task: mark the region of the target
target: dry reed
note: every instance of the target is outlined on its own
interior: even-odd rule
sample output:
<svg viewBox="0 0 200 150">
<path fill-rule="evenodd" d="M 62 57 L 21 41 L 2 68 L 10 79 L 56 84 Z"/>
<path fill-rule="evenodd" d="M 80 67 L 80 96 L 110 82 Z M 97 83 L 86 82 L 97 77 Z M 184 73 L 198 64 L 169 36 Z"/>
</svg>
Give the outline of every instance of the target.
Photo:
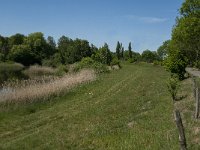
<svg viewBox="0 0 200 150">
<path fill-rule="evenodd" d="M 23 72 L 30 77 L 34 77 L 48 75 L 54 75 L 56 71 L 56 70 L 50 67 L 43 66 L 33 65 L 35 66 L 31 66 L 26 70 Z"/>
<path fill-rule="evenodd" d="M 68 90 L 82 83 L 89 82 L 95 80 L 96 76 L 94 71 L 92 70 L 83 70 L 75 74 L 69 74 L 64 76 L 60 78 L 53 78 L 49 81 L 47 83 L 44 79 L 44 81 L 40 81 L 39 83 L 32 80 L 33 81 L 26 81 L 11 87 L 7 86 L 9 85 L 3 87 L 3 90 L 9 89 L 13 89 L 8 91 L 0 94 L 0 101 L 11 102 L 15 102 L 13 103 L 20 102 L 32 102 L 36 100 L 47 99 L 51 97 L 53 95 L 58 95 L 63 92 Z"/>
</svg>

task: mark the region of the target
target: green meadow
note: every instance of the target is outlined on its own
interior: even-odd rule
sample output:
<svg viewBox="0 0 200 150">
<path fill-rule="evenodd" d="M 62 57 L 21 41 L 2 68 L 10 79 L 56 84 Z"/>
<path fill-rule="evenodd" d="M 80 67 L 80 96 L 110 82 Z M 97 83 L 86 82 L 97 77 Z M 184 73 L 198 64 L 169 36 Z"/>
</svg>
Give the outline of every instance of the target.
<svg viewBox="0 0 200 150">
<path fill-rule="evenodd" d="M 167 91 L 166 80 L 170 75 L 161 67 L 143 63 L 138 64 L 123 64 L 122 69 L 99 75 L 97 80 L 87 84 L 83 84 L 72 89 L 61 96 L 53 97 L 46 101 L 24 104 L 14 104 L 8 107 L 2 108 L 0 115 L 0 149 L 78 149 L 108 149 L 112 150 L 121 149 L 125 150 L 142 149 L 163 149 L 179 149 L 178 135 L 173 115 L 173 111 L 174 107 L 170 96 Z"/>
</svg>

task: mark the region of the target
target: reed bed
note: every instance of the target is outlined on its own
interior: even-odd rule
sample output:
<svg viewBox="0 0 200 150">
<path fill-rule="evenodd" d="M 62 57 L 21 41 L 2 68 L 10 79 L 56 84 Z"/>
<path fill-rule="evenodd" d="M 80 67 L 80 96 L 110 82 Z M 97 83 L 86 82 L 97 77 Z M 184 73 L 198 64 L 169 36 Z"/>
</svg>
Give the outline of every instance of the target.
<svg viewBox="0 0 200 150">
<path fill-rule="evenodd" d="M 3 102 L 9 102 L 13 103 L 22 102 L 30 102 L 30 103 L 36 100 L 43 100 L 48 99 L 52 96 L 57 96 L 63 92 L 64 92 L 82 83 L 93 81 L 96 78 L 95 71 L 86 69 L 88 70 L 82 70 L 78 73 L 68 74 L 62 77 L 55 77 L 47 81 L 46 79 L 38 81 L 40 82 L 33 80 L 29 80 L 17 83 L 15 83 L 15 85 L 8 84 L 3 86 L 3 90 L 1 91 L 5 91 L 7 92 L 0 93 L 0 101 Z"/>
<path fill-rule="evenodd" d="M 56 69 L 49 67 L 35 65 L 33 66 L 31 66 L 26 70 L 24 72 L 27 76 L 28 74 L 28 76 L 33 78 L 34 77 L 48 75 L 54 75 L 56 73 Z"/>
</svg>

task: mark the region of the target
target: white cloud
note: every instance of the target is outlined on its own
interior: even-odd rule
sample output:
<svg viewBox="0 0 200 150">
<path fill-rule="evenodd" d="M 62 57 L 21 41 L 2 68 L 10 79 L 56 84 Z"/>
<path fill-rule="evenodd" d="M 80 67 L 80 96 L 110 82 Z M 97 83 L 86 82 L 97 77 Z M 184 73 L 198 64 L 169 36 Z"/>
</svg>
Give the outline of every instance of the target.
<svg viewBox="0 0 200 150">
<path fill-rule="evenodd" d="M 129 15 L 125 16 L 125 17 L 131 20 L 135 20 L 140 21 L 146 23 L 162 23 L 167 21 L 169 19 L 165 18 L 151 17 L 144 17 L 132 15 Z"/>
</svg>

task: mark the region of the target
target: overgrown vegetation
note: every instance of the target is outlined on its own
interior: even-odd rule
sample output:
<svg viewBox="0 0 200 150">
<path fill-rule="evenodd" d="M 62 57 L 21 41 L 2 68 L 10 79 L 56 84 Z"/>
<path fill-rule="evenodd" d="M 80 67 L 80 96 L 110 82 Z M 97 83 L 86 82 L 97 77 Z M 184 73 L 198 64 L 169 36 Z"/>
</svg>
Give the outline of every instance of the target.
<svg viewBox="0 0 200 150">
<path fill-rule="evenodd" d="M 94 69 L 96 73 L 105 73 L 109 72 L 107 65 L 101 63 L 97 61 L 95 61 L 91 58 L 89 57 L 85 57 L 87 58 L 83 58 L 80 62 L 76 64 L 74 68 L 73 68 L 75 72 L 80 70 L 86 68 Z"/>
<path fill-rule="evenodd" d="M 174 75 L 172 75 L 170 79 L 169 77 L 167 84 L 168 90 L 171 96 L 173 101 L 175 102 L 177 99 L 177 94 L 180 87 L 180 85 L 178 77 Z"/>
<path fill-rule="evenodd" d="M 198 63 L 200 58 L 200 39 L 200 7 L 200 1 L 198 0 L 185 0 L 181 7 L 179 11 L 180 15 L 176 20 L 176 24 L 173 29 L 172 34 L 172 39 L 169 41 L 165 42 L 159 51 L 161 55 L 167 56 L 165 64 L 169 71 L 173 73 L 177 73 L 179 77 L 179 79 L 184 79 L 185 69 L 186 66 L 194 67 L 198 67 Z"/>
<path fill-rule="evenodd" d="M 13 103 L 19 103 L 24 102 L 31 103 L 38 100 L 45 101 L 43 100 L 51 98 L 51 96 L 55 96 L 61 94 L 64 90 L 65 92 L 68 90 L 80 84 L 85 82 L 89 82 L 95 80 L 95 74 L 93 70 L 82 70 L 82 71 L 75 74 L 72 74 L 66 75 L 60 78 L 51 78 L 47 81 L 41 77 L 39 82 L 35 80 L 28 80 L 20 82 L 16 82 L 15 84 L 8 84 L 3 86 L 1 90 L 6 91 L 7 89 L 11 89 L 9 91 L 1 93 L 0 95 L 0 99 L 2 103 L 0 105 L 9 105 Z M 38 73 L 38 67 L 36 70 L 34 67 L 34 73 L 30 74 Z M 48 67 L 48 70 L 45 70 L 45 74 L 46 72 L 50 72 Z M 44 70 L 42 68 L 42 74 Z M 39 70 L 39 73 L 41 73 L 41 70 Z"/>
<path fill-rule="evenodd" d="M 25 104 L 20 106 L 10 107 L 5 109 L 1 109 L 0 118 L 0 147 L 3 149 L 69 149 L 114 149 L 157 149 L 179 149 L 178 136 L 172 115 L 173 109 L 172 101 L 169 100 L 170 96 L 167 92 L 167 88 L 165 82 L 169 75 L 162 67 L 156 67 L 145 63 L 139 64 L 132 64 L 126 63 L 120 70 L 112 72 L 108 74 L 101 74 L 99 79 L 89 84 L 82 85 L 69 91 L 66 95 L 49 99 L 49 101 Z"/>
<path fill-rule="evenodd" d="M 25 78 L 25 76 L 22 72 L 24 68 L 24 66 L 20 64 L 16 63 L 0 63 L 0 85 L 4 82 L 10 80 L 10 81 L 12 80 Z"/>
</svg>

